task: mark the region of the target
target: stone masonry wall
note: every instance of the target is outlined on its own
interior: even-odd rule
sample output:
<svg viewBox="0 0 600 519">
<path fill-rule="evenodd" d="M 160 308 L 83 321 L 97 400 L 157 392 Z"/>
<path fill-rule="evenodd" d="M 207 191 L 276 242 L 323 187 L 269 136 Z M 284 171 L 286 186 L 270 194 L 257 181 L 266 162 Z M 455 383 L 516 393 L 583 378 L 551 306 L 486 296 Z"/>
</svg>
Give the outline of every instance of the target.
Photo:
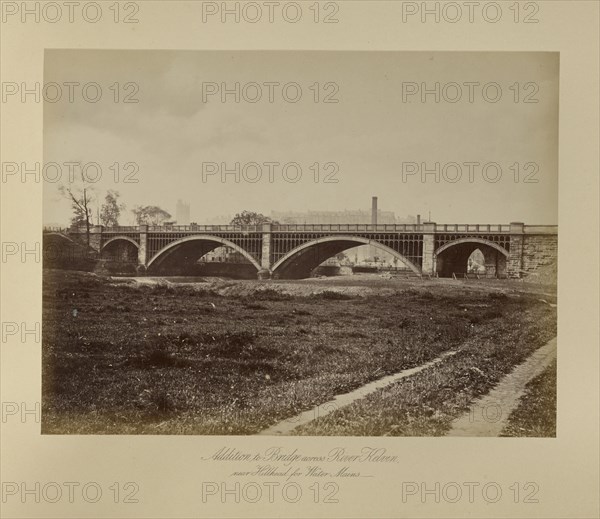
<svg viewBox="0 0 600 519">
<path fill-rule="evenodd" d="M 535 273 L 542 267 L 557 264 L 558 252 L 558 235 L 524 235 L 522 263 L 522 269 L 529 273 Z"/>
<path fill-rule="evenodd" d="M 521 277 L 522 263 L 523 239 L 523 235 L 519 234 L 510 236 L 510 249 L 509 256 L 507 261 L 506 270 L 508 277 L 515 278 Z"/>
</svg>

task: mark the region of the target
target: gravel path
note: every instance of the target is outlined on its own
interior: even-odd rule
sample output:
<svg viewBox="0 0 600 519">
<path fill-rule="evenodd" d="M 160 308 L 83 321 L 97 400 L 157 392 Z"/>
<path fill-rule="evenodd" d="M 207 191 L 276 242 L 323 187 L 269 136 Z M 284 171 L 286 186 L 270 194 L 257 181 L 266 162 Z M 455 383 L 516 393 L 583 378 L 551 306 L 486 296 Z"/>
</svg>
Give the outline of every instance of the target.
<svg viewBox="0 0 600 519">
<path fill-rule="evenodd" d="M 475 402 L 471 407 L 469 411 L 454 421 L 447 436 L 488 437 L 498 437 L 502 432 L 512 411 L 516 408 L 528 382 L 543 372 L 546 367 L 556 358 L 557 352 L 556 337 L 534 352 L 528 359 L 503 378 L 495 388 L 486 395 Z"/>
<path fill-rule="evenodd" d="M 258 433 L 260 435 L 290 435 L 295 428 L 305 424 L 315 419 L 326 415 L 340 408 L 351 404 L 355 401 L 363 398 L 373 392 L 388 385 L 415 374 L 432 366 L 440 362 L 446 358 L 456 353 L 456 351 L 449 351 L 426 363 L 416 367 L 404 370 L 398 373 L 376 380 L 348 393 L 341 394 L 336 396 L 331 400 L 312 409 L 278 423 Z"/>
</svg>

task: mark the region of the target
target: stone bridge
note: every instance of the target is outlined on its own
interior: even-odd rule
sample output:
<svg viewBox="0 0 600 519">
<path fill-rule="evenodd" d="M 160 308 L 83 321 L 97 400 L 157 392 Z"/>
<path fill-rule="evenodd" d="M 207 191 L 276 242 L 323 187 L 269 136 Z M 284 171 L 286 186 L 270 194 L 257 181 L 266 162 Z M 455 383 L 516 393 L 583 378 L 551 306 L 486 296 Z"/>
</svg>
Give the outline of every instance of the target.
<svg viewBox="0 0 600 519">
<path fill-rule="evenodd" d="M 90 229 L 90 246 L 104 257 L 117 257 L 137 263 L 139 269 L 149 274 L 167 274 L 177 267 L 194 264 L 203 256 L 218 247 L 226 246 L 236 251 L 254 267 L 259 277 L 294 279 L 308 277 L 313 269 L 327 259 L 347 249 L 366 244 L 376 247 L 397 258 L 416 275 L 449 276 L 466 274 L 469 255 L 479 248 L 485 258 L 486 276 L 517 278 L 557 262 L 558 226 L 534 226 L 517 223 L 507 225 L 475 224 L 439 224 L 428 222 L 419 224 L 384 225 L 374 224 L 307 224 L 301 225 L 265 224 L 257 226 L 195 225 L 109 227 L 95 226 Z M 85 228 L 65 230 L 44 229 L 44 243 L 62 239 L 85 243 L 87 239 Z"/>
</svg>

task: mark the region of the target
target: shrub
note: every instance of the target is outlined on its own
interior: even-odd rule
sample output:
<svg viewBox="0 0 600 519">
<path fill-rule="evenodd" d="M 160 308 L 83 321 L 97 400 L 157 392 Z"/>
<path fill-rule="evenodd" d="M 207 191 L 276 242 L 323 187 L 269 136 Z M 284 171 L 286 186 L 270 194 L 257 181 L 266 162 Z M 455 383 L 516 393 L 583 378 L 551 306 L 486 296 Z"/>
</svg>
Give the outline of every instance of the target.
<svg viewBox="0 0 600 519">
<path fill-rule="evenodd" d="M 286 293 L 280 292 L 272 288 L 267 288 L 262 290 L 256 290 L 253 295 L 254 299 L 258 300 L 277 301 L 283 301 L 291 299 L 292 297 L 291 295 Z"/>
<path fill-rule="evenodd" d="M 108 272 L 113 275 L 136 275 L 137 273 L 136 265 L 132 263 L 120 262 L 107 262 L 105 266 Z"/>
<path fill-rule="evenodd" d="M 315 295 L 315 297 L 322 299 L 331 300 L 349 300 L 354 298 L 354 296 L 340 292 L 327 290 Z"/>
<path fill-rule="evenodd" d="M 154 412 L 158 415 L 167 415 L 172 413 L 176 410 L 176 406 L 172 397 L 164 390 L 161 390 L 151 394 L 151 403 L 154 408 Z"/>
</svg>

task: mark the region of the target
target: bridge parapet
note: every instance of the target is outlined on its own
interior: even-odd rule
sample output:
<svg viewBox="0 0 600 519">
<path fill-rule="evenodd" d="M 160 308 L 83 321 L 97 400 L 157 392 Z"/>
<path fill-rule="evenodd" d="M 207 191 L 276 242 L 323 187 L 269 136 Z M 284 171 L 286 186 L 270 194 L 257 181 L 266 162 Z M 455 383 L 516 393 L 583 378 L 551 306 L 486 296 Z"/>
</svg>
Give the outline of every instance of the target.
<svg viewBox="0 0 600 519">
<path fill-rule="evenodd" d="M 105 233 L 117 234 L 131 232 L 139 232 L 142 226 L 114 226 L 112 227 L 102 226 L 102 232 Z M 85 231 L 85 228 L 82 229 Z"/>
<path fill-rule="evenodd" d="M 224 225 L 147 225 L 147 232 L 180 232 L 200 233 L 223 232 L 317 232 L 375 232 L 423 232 L 446 233 L 512 233 L 511 225 L 499 224 L 439 224 L 431 222 L 419 224 L 278 224 L 271 224 L 269 230 L 264 229 L 262 225 L 248 225 L 244 226 Z M 558 226 L 552 225 L 523 225 L 523 233 L 528 234 L 558 234 Z M 100 227 L 102 233 L 117 234 L 135 232 L 140 232 L 140 226 L 116 226 L 112 227 L 92 226 L 96 228 Z M 44 232 L 63 232 L 86 233 L 85 227 L 76 228 L 44 227 Z"/>
<path fill-rule="evenodd" d="M 43 232 L 48 232 L 48 233 L 52 232 L 59 233 L 67 233 L 70 229 L 66 227 L 50 226 L 44 226 L 43 228 Z"/>
<path fill-rule="evenodd" d="M 474 232 L 479 233 L 508 233 L 512 230 L 510 225 L 496 224 L 434 224 L 434 232 L 449 233 L 459 233 L 466 232 L 470 233 Z"/>
<path fill-rule="evenodd" d="M 341 232 L 345 233 L 352 232 L 419 232 L 424 230 L 424 224 L 333 224 L 272 224 L 272 232 L 324 232 L 331 233 Z"/>
<path fill-rule="evenodd" d="M 524 234 L 543 234 L 558 235 L 558 226 L 550 225 L 524 225 L 523 230 Z"/>
</svg>

